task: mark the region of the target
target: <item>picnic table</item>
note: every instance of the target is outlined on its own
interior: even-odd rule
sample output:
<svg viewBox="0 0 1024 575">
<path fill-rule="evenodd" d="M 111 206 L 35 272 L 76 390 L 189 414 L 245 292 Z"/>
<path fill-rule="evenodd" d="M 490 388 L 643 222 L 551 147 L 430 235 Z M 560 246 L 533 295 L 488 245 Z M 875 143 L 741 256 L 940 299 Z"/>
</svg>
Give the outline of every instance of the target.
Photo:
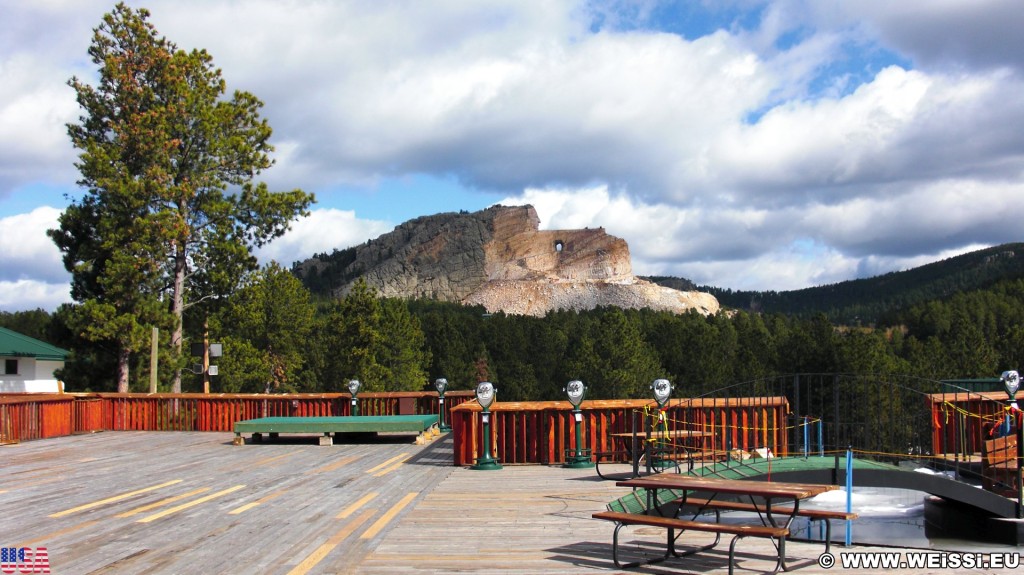
<svg viewBox="0 0 1024 575">
<path fill-rule="evenodd" d="M 646 490 L 649 503 L 647 513 L 608 511 L 593 514 L 594 518 L 616 522 L 613 538 L 613 560 L 617 567 L 630 567 L 663 561 L 671 557 L 682 557 L 714 548 L 719 542 L 722 534 L 733 535 L 729 550 L 729 574 L 734 571 L 736 542 L 745 537 L 759 537 L 771 539 L 777 551 L 775 567 L 770 573 L 786 569 L 785 545 L 793 518 L 803 516 L 825 520 L 856 518 L 853 513 L 800 509 L 801 501 L 840 487 L 835 485 L 727 479 L 691 476 L 683 474 L 662 474 L 628 479 L 617 482 L 618 486 Z M 667 532 L 666 550 L 663 556 L 623 564 L 619 560 L 619 532 L 626 525 L 641 525 L 665 528 Z M 677 530 L 681 535 L 687 531 L 713 532 L 716 536 L 712 543 L 680 552 L 676 550 Z M 658 509 L 654 502 L 666 499 L 657 493 L 662 490 L 671 490 L 678 506 L 674 516 L 654 515 Z M 719 510 L 753 510 L 758 517 L 745 522 L 721 524 Z M 697 518 L 707 510 L 715 512 L 715 522 L 702 521 Z M 690 519 L 683 518 L 686 509 L 697 510 Z M 826 552 L 829 543 L 826 539 Z"/>
</svg>

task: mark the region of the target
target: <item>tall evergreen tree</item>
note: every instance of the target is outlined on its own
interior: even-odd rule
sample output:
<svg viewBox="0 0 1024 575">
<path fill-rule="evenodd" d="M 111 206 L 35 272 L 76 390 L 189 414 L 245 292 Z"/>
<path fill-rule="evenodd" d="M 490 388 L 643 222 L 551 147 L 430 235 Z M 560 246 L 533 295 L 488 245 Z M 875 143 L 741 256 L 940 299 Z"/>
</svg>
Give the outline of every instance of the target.
<svg viewBox="0 0 1024 575">
<path fill-rule="evenodd" d="M 475 375 L 471 345 L 472 338 L 467 335 L 470 330 L 471 321 L 476 322 L 475 318 L 471 320 L 467 314 L 459 312 L 459 304 L 434 304 L 428 310 L 420 309 L 417 314 L 421 324 L 430 357 L 429 376 L 432 380 L 441 377 L 447 378 L 451 389 L 469 389 L 475 382 Z M 417 307 L 424 307 L 421 301 Z"/>
<path fill-rule="evenodd" d="M 334 305 L 327 320 L 325 342 L 331 352 L 326 362 L 324 378 L 328 389 L 343 390 L 345 382 L 351 378 L 360 379 L 363 391 L 384 391 L 421 390 L 428 382 L 427 370 L 430 366 L 430 354 L 418 319 L 409 312 L 406 302 L 393 299 L 379 299 L 375 291 L 359 278 L 342 300 Z"/>
<path fill-rule="evenodd" d="M 250 276 L 248 283 L 229 297 L 225 309 L 211 321 L 211 334 L 229 334 L 233 345 L 225 350 L 224 362 L 236 363 L 244 370 L 234 375 L 226 364 L 222 378 L 229 387 L 252 392 L 269 389 L 283 391 L 316 390 L 312 375 L 306 368 L 309 342 L 314 328 L 315 310 L 310 293 L 295 276 L 274 262 Z M 249 369 L 265 369 L 264 373 L 250 374 Z M 247 352 L 257 354 L 252 358 L 243 358 Z"/>
<path fill-rule="evenodd" d="M 421 389 L 428 381 L 427 368 L 430 363 L 430 354 L 426 347 L 425 338 L 418 319 L 411 315 L 405 301 L 393 298 L 381 300 L 380 329 L 382 336 L 378 353 L 378 362 L 384 369 L 383 391 L 412 391 Z"/>
<path fill-rule="evenodd" d="M 824 314 L 818 314 L 806 321 L 794 321 L 793 327 L 788 330 L 786 341 L 780 342 L 779 368 L 782 373 L 829 373 L 837 371 L 837 362 L 835 344 L 835 328 Z"/>
<path fill-rule="evenodd" d="M 283 234 L 295 217 L 306 214 L 313 197 L 299 190 L 272 194 L 264 184 L 253 184 L 253 177 L 271 166 L 270 126 L 258 115 L 262 104 L 254 95 L 238 91 L 225 100 L 226 84 L 205 50 L 183 51 L 156 32 L 145 9 L 134 10 L 119 3 L 95 31 L 88 54 L 99 69 L 99 83 L 94 86 L 74 77 L 69 81 L 84 115 L 67 129 L 72 142 L 80 153 L 77 165 L 86 194 L 67 209 L 50 235 L 64 254 L 64 264 L 73 276 L 73 297 L 83 305 L 79 324 L 89 338 L 115 340 L 119 348 L 118 389 L 127 389 L 129 356 L 143 342 L 148 326 L 170 324 L 172 351 L 180 356 L 183 338 L 182 323 L 185 306 L 230 292 L 244 272 L 257 268 L 251 250 Z M 173 391 L 180 391 L 180 374 L 174 378 Z"/>
<path fill-rule="evenodd" d="M 384 371 L 377 362 L 376 351 L 380 345 L 382 336 L 379 330 L 381 307 L 375 292 L 360 278 L 353 285 L 345 297 L 333 306 L 329 315 L 326 328 L 329 332 L 326 343 L 332 352 L 326 365 L 325 384 L 328 391 L 344 391 L 346 382 L 352 378 L 360 380 L 364 391 L 378 391 L 384 387 Z"/>
</svg>

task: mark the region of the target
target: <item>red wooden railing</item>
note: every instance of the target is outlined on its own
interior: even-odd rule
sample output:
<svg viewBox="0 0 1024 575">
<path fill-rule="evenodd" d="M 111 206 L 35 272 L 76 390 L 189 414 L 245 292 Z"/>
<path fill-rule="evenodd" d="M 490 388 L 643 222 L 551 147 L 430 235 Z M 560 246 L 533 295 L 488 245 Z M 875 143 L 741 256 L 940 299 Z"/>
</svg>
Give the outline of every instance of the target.
<svg viewBox="0 0 1024 575">
<path fill-rule="evenodd" d="M 73 428 L 74 432 L 83 433 L 90 433 L 104 430 L 103 421 L 103 400 L 99 398 L 85 397 L 76 397 L 73 405 L 74 409 L 74 415 Z"/>
<path fill-rule="evenodd" d="M 235 421 L 276 416 L 345 416 L 351 413 L 351 396 L 347 394 L 294 394 L 276 395 L 254 394 L 97 394 L 103 401 L 103 420 L 105 428 L 111 430 L 175 430 L 198 431 L 232 431 Z M 439 412 L 438 394 L 429 392 L 403 392 L 369 393 L 357 395 L 360 415 L 430 414 Z M 451 407 L 472 399 L 473 393 L 469 391 L 455 391 L 446 393 L 445 411 L 450 412 Z"/>
<path fill-rule="evenodd" d="M 74 429 L 74 397 L 69 395 L 15 395 L 11 394 L 0 399 L 0 443 L 8 443 L 29 440 L 71 435 Z"/>
<path fill-rule="evenodd" d="M 786 416 L 790 408 L 785 397 L 757 398 L 731 398 L 678 400 L 666 407 L 664 421 L 668 429 L 687 429 L 707 432 L 711 435 L 700 448 L 707 451 L 745 450 L 766 447 L 779 456 L 788 455 Z M 570 402 L 502 402 L 491 405 L 492 454 L 503 463 L 553 464 L 565 461 L 566 449 L 575 448 L 575 423 Z M 586 401 L 581 406 L 584 447 L 595 452 L 621 450 L 621 445 L 612 434 L 632 432 L 635 413 L 638 431 L 643 431 L 644 418 L 656 413 L 655 402 L 647 400 Z M 455 465 L 471 465 L 482 452 L 483 428 L 480 419 L 480 406 L 475 402 L 467 402 L 452 410 Z"/>
<path fill-rule="evenodd" d="M 271 416 L 349 415 L 351 398 L 348 393 L 276 395 L 258 394 L 6 394 L 0 395 L 0 442 L 13 442 L 104 430 L 179 431 L 231 431 L 235 421 Z M 788 454 L 786 419 L 790 406 L 784 397 L 672 399 L 665 413 L 668 429 L 693 429 L 709 432 L 711 438 L 702 447 L 718 451 L 768 447 L 777 455 Z M 507 463 L 556 463 L 564 460 L 566 449 L 575 447 L 574 421 L 569 402 L 500 402 L 493 405 L 493 449 L 500 460 Z M 980 452 L 987 425 L 1000 421 L 1005 413 L 1006 399 L 1002 392 L 933 394 L 927 398 L 932 417 L 932 454 L 976 455 Z M 639 413 L 639 427 L 654 406 L 652 400 L 613 400 L 583 402 L 584 447 L 596 452 L 617 449 L 612 433 L 627 433 L 633 428 L 633 413 Z M 479 454 L 482 429 L 472 391 L 453 391 L 446 393 L 446 421 L 454 428 L 455 464 L 471 464 Z M 363 393 L 358 396 L 361 414 L 437 413 L 439 404 L 436 392 Z M 1024 406 L 1024 391 L 1020 391 L 1017 401 Z"/>
<path fill-rule="evenodd" d="M 981 453 L 983 441 L 991 438 L 988 432 L 991 427 L 1002 422 L 1007 412 L 1008 397 L 1005 392 L 965 392 L 953 393 L 929 394 L 927 398 L 932 415 L 932 454 L 949 454 L 955 456 L 968 456 Z M 1020 406 L 1024 406 L 1024 390 L 1016 392 L 1016 400 Z"/>
<path fill-rule="evenodd" d="M 247 394 L 135 394 L 96 393 L 92 394 L 0 394 L 0 442 L 13 442 L 98 431 L 232 431 L 235 421 L 272 416 L 329 416 L 350 415 L 351 396 L 347 394 L 305 394 L 283 395 Z M 413 392 L 365 393 L 358 395 L 360 413 L 364 415 L 427 414 L 438 413 L 439 405 L 437 393 Z M 474 398 L 473 391 L 448 391 L 445 400 L 446 420 L 451 417 L 451 408 Z"/>
<path fill-rule="evenodd" d="M 32 395 L 14 394 L 0 396 L 0 440 L 9 442 L 97 431 L 232 431 L 235 421 L 272 416 L 325 416 L 350 414 L 351 397 L 347 394 L 131 394 L 99 393 L 89 394 Z M 665 411 L 665 425 L 670 429 L 697 429 L 711 434 L 701 447 L 710 450 L 770 448 L 779 456 L 788 453 L 785 426 L 788 403 L 784 397 L 675 400 Z M 506 402 L 493 405 L 493 451 L 505 463 L 554 463 L 564 461 L 566 449 L 575 448 L 575 423 L 569 402 Z M 582 408 L 585 447 L 595 452 L 620 449 L 611 433 L 630 433 L 635 423 L 640 430 L 654 403 L 643 400 L 585 401 Z M 472 391 L 456 391 L 446 393 L 446 420 L 453 428 L 456 465 L 470 464 L 478 457 L 482 430 Z M 439 407 L 437 394 L 430 392 L 400 392 L 392 393 L 365 393 L 358 396 L 361 415 L 390 415 L 404 413 L 436 413 Z"/>
</svg>

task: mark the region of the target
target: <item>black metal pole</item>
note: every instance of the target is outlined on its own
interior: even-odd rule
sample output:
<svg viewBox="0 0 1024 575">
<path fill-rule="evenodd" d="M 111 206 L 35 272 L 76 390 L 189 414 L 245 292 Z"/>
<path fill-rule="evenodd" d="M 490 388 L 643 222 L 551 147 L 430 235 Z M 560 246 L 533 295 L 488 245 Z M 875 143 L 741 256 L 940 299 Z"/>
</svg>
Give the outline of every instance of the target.
<svg viewBox="0 0 1024 575">
<path fill-rule="evenodd" d="M 634 408 L 632 412 L 631 443 L 631 448 L 630 452 L 632 458 L 633 474 L 634 478 L 639 476 L 639 457 L 640 459 L 637 433 L 638 421 L 638 411 Z"/>
</svg>

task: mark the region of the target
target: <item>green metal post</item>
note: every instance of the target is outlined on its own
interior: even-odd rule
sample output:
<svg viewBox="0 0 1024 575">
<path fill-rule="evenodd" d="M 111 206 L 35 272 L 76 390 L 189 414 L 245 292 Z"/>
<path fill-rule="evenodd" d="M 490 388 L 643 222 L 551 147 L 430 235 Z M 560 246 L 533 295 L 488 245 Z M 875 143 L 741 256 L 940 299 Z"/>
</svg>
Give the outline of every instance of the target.
<svg viewBox="0 0 1024 575">
<path fill-rule="evenodd" d="M 444 397 L 448 382 L 446 378 L 439 378 L 435 380 L 435 387 L 439 394 L 439 424 L 438 429 L 442 432 L 447 432 L 451 431 L 451 427 L 446 424 L 445 409 L 445 401 Z"/>
<path fill-rule="evenodd" d="M 482 413 L 483 449 L 483 454 L 471 468 L 474 470 L 499 470 L 503 468 L 493 456 L 491 449 L 490 421 L 490 413 L 489 409 L 485 408 Z"/>
<path fill-rule="evenodd" d="M 497 391 L 491 382 L 481 382 L 477 384 L 476 393 L 477 400 L 482 409 L 482 420 L 483 442 L 484 450 L 483 454 L 471 468 L 475 470 L 498 470 L 503 468 L 492 455 L 491 450 L 490 417 L 490 407 L 496 397 Z"/>
<path fill-rule="evenodd" d="M 452 428 L 446 423 L 445 414 L 445 402 L 443 394 L 439 396 L 439 416 L 440 414 L 439 430 L 442 432 L 449 432 Z"/>
<path fill-rule="evenodd" d="M 578 409 L 574 409 L 572 413 L 575 420 L 575 436 L 576 444 L 575 455 L 568 458 L 565 467 L 570 468 L 589 468 L 595 466 L 590 457 L 583 454 L 582 443 L 582 434 L 581 430 L 582 424 L 582 411 Z"/>
</svg>

